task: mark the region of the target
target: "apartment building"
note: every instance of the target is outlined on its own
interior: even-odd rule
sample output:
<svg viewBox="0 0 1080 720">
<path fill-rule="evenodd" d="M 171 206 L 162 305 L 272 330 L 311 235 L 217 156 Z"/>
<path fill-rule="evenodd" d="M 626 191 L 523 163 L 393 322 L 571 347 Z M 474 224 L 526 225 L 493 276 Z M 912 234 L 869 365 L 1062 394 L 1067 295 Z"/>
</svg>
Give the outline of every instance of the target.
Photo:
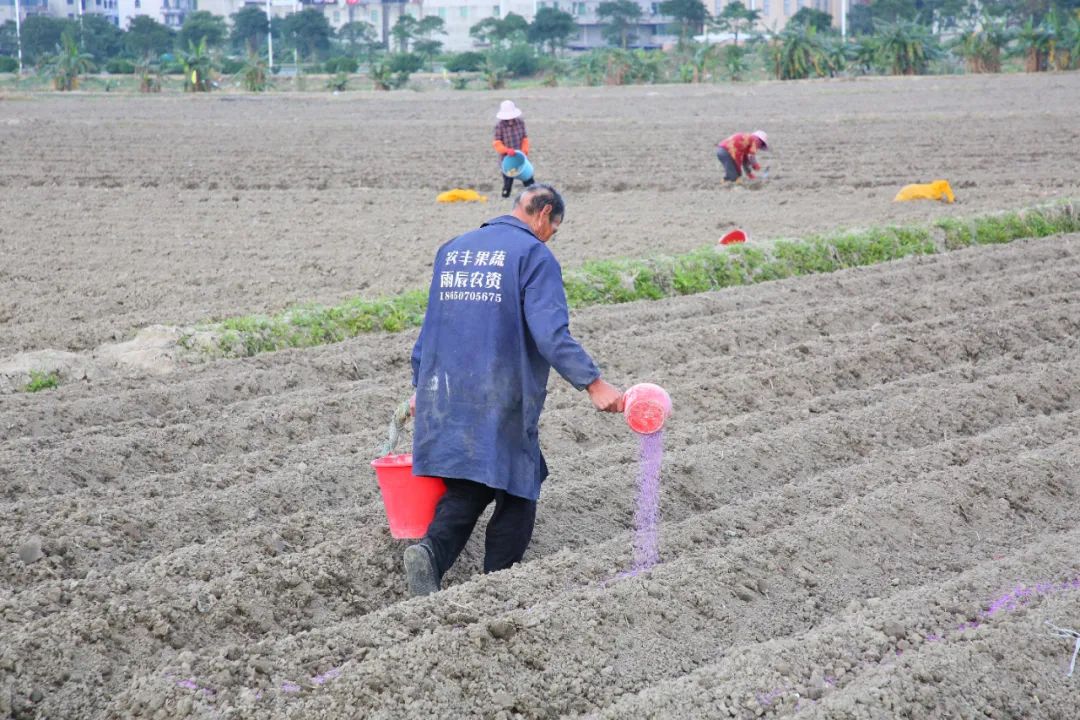
<svg viewBox="0 0 1080 720">
<path fill-rule="evenodd" d="M 789 18 L 795 14 L 800 9 L 806 7 L 828 13 L 833 17 L 833 26 L 840 27 L 841 14 L 845 0 L 742 0 L 743 4 L 750 9 L 760 11 L 761 19 L 757 29 L 782 30 Z M 723 12 L 723 8 L 733 0 L 711 0 L 712 6 L 707 8 L 714 16 Z M 849 5 L 854 4 L 859 0 L 848 0 Z"/>
<path fill-rule="evenodd" d="M 23 20 L 30 15 L 39 14 L 49 14 L 48 0 L 20 0 L 19 5 L 19 11 Z M 15 0 L 0 0 L 0 24 L 10 21 L 15 21 L 16 17 Z"/>
<path fill-rule="evenodd" d="M 121 0 L 19 0 L 19 7 L 22 20 L 34 15 L 46 15 L 60 18 L 77 19 L 81 15 L 99 14 L 109 18 L 114 24 L 118 24 L 118 4 Z M 15 21 L 15 0 L 0 0 L 0 25 L 9 20 Z"/>
<path fill-rule="evenodd" d="M 596 13 L 601 0 L 539 0 L 538 7 L 550 6 L 571 14 L 579 28 L 579 34 L 569 40 L 568 46 L 572 49 L 589 49 L 608 46 L 603 34 L 604 24 Z M 662 0 L 637 0 L 642 12 L 638 26 L 634 32 L 629 45 L 635 48 L 658 48 L 675 41 L 675 36 L 669 31 L 670 19 L 662 15 L 658 9 Z"/>
</svg>

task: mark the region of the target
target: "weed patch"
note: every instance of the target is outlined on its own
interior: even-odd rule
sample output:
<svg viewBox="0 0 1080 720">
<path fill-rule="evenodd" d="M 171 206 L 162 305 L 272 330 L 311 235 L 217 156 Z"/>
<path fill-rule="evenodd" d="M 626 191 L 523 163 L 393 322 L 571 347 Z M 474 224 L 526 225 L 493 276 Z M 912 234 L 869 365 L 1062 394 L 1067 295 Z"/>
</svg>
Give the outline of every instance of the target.
<svg viewBox="0 0 1080 720">
<path fill-rule="evenodd" d="M 31 380 L 23 387 L 23 392 L 34 393 L 49 389 L 55 389 L 60 383 L 60 378 L 58 373 L 54 371 L 50 372 L 31 370 L 29 374 Z"/>
</svg>

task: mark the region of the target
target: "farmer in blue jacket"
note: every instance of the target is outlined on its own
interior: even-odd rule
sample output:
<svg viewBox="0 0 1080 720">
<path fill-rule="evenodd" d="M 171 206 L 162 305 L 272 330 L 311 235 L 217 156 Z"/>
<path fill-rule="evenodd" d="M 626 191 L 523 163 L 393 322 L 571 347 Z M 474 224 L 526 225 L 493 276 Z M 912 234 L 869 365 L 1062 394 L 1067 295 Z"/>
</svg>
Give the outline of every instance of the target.
<svg viewBox="0 0 1080 720">
<path fill-rule="evenodd" d="M 622 392 L 600 378 L 598 366 L 568 331 L 568 312 L 560 265 L 546 245 L 561 224 L 565 210 L 563 199 L 553 187 L 539 184 L 527 189 L 516 201 L 511 215 L 498 217 L 442 246 L 436 256 L 426 315 L 412 354 L 415 426 L 413 456 L 415 474 L 445 478 L 447 488 L 424 539 L 405 550 L 404 563 L 410 593 L 421 596 L 438 590 L 443 576 L 461 553 L 481 513 L 493 500 L 496 507 L 486 530 L 484 572 L 502 570 L 520 561 L 531 539 L 540 487 L 548 472 L 538 441 L 538 424 L 551 366 L 578 390 L 586 389 L 596 410 L 620 412 Z"/>
</svg>

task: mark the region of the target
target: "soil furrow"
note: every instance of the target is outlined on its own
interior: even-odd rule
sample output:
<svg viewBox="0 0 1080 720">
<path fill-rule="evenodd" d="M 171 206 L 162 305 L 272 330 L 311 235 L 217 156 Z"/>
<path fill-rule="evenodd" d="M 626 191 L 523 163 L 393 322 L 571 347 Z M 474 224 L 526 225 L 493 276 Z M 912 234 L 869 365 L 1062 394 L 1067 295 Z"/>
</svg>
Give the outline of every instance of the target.
<svg viewBox="0 0 1080 720">
<path fill-rule="evenodd" d="M 500 659 L 500 673 L 518 711 L 531 707 L 530 716 L 549 717 L 601 707 L 631 688 L 687 672 L 714 659 L 726 647 L 760 639 L 765 632 L 786 635 L 820 623 L 847 605 L 852 597 L 889 595 L 924 582 L 928 574 L 919 568 L 935 568 L 937 576 L 959 573 L 972 556 L 1035 537 L 1034 530 L 1017 536 L 1017 521 L 1006 508 L 972 517 L 945 547 L 933 542 L 909 542 L 910 530 L 886 531 L 892 518 L 907 527 L 926 503 L 939 503 L 946 498 L 963 503 L 973 502 L 986 491 L 982 478 L 993 472 L 996 488 L 1026 490 L 1029 500 L 1041 508 L 1040 527 L 1062 530 L 1072 528 L 1068 501 L 1079 489 L 1053 479 L 1080 458 L 1080 445 L 1072 438 L 1059 444 L 1000 461 L 906 480 L 901 493 L 888 486 L 848 501 L 826 513 L 791 519 L 778 546 L 771 534 L 679 556 L 640 579 L 629 578 L 609 585 L 566 589 L 560 598 L 495 616 L 515 628 L 508 638 L 492 637 L 489 619 L 456 630 L 433 618 L 400 619 L 388 611 L 381 614 L 385 631 L 396 641 L 345 661 L 341 678 L 327 691 L 333 700 L 375 709 L 374 716 L 386 717 L 430 713 L 434 716 L 482 713 L 491 696 L 466 690 L 492 669 L 486 660 L 492 653 Z M 847 548 L 864 546 L 868 537 L 878 537 L 881 551 L 895 553 L 901 543 L 909 555 L 903 565 L 883 566 L 878 556 L 852 554 Z M 200 672 L 241 677 L 246 663 L 205 657 Z M 437 686 L 456 688 L 443 702 L 409 702 Z M 310 653 L 319 643 L 313 638 L 297 647 L 279 646 L 277 656 Z M 340 639 L 365 644 L 364 633 L 346 623 L 339 628 Z M 628 602 L 649 607 L 632 622 L 617 609 Z M 695 592 L 682 584 L 688 577 L 693 585 L 708 579 L 720 592 Z M 469 650 L 477 645 L 486 652 L 483 660 L 475 660 Z M 574 689 L 578 682 L 591 688 L 587 697 Z M 270 698 L 280 711 L 290 698 Z M 847 569 L 840 575 L 828 571 L 832 563 Z M 158 685 L 176 699 L 184 693 Z M 240 699 L 235 691 L 221 690 L 231 700 Z M 1031 471 L 1041 479 L 1028 488 Z M 782 618 L 776 616 L 777 607 L 788 610 Z M 402 632 L 414 638 L 400 644 Z M 645 657 L 664 660 L 643 664 Z"/>
</svg>

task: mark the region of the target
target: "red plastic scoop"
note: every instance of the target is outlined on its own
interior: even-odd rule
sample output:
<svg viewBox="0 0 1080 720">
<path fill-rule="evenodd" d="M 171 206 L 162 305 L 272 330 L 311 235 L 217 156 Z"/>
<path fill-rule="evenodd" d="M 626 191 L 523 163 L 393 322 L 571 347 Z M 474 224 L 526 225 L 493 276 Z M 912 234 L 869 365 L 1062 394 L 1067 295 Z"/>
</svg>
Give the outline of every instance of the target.
<svg viewBox="0 0 1080 720">
<path fill-rule="evenodd" d="M 624 416 L 629 426 L 634 432 L 644 435 L 652 434 L 660 430 L 671 412 L 672 406 L 670 397 L 664 389 L 654 384 L 643 383 L 629 387 L 624 396 Z"/>
<path fill-rule="evenodd" d="M 745 242 L 749 239 L 747 233 L 740 229 L 734 229 L 726 234 L 720 239 L 719 244 L 724 245 L 736 244 Z"/>
</svg>

